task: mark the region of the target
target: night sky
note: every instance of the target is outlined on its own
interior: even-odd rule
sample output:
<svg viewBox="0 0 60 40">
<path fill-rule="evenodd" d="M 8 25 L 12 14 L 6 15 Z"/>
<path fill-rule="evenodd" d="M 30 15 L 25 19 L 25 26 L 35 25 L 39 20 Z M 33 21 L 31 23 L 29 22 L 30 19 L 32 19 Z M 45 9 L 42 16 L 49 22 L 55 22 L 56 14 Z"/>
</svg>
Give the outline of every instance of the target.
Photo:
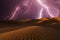
<svg viewBox="0 0 60 40">
<path fill-rule="evenodd" d="M 49 9 L 47 9 L 41 5 L 37 0 L 0 0 L 0 20 L 20 20 L 20 19 L 39 19 L 45 17 L 51 18 L 51 17 L 60 17 L 60 1 L 59 0 L 44 0 L 42 2 L 40 1 L 41 3 L 43 3 L 44 5 L 47 5 L 47 7 L 49 7 Z M 41 10 L 42 10 L 42 13 L 41 13 Z M 49 15 L 49 12 L 50 12 L 50 15 Z M 41 15 L 41 14 L 43 14 Z M 42 9 L 43 9 L 43 10 Z M 48 11 L 47 10 L 48 10 Z M 51 16 L 52 15 L 52 16 Z M 42 16 L 42 17 L 41 17 Z"/>
</svg>

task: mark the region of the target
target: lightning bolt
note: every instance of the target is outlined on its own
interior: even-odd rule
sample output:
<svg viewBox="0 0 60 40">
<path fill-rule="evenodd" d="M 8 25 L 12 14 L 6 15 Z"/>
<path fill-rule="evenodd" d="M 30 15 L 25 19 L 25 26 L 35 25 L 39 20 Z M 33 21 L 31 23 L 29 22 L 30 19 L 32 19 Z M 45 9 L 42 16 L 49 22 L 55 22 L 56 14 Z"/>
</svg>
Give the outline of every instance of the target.
<svg viewBox="0 0 60 40">
<path fill-rule="evenodd" d="M 44 8 L 43 7 L 40 11 L 40 17 L 38 18 L 42 18 L 43 14 L 43 12 Z"/>
<path fill-rule="evenodd" d="M 15 10 L 12 14 L 12 15 L 9 20 L 12 20 L 17 13 L 17 12 L 20 8 L 18 5 Z"/>
<path fill-rule="evenodd" d="M 59 12 L 58 9 L 54 8 L 53 6 L 53 9 L 51 5 L 50 7 L 48 6 L 46 5 L 48 4 L 44 4 L 45 0 L 37 0 L 37 1 L 42 7 L 41 11 L 40 9 L 40 14 L 38 18 L 42 18 L 43 10 L 43 9 L 47 9 L 46 10 L 48 13 L 50 17 L 57 17 Z M 51 8 L 52 8 L 52 9 L 51 10 Z M 55 13 L 57 14 L 54 14 Z"/>
<path fill-rule="evenodd" d="M 29 8 L 26 10 L 28 11 L 23 12 L 25 13 L 27 13 L 29 10 L 30 6 L 31 8 L 32 3 L 29 1 L 23 1 L 22 5 L 18 4 L 20 5 L 16 5 L 15 9 L 13 10 L 10 16 L 8 16 L 9 18 L 9 20 L 11 20 L 15 18 L 17 15 L 18 17 L 18 13 L 22 11 L 21 10 L 23 11 L 24 9 L 24 7 L 28 7 L 29 6 Z M 30 4 L 31 5 L 29 5 L 29 4 Z M 22 10 L 22 8 L 23 8 L 23 9 Z M 23 13 L 22 13 L 22 14 L 23 14 Z"/>
</svg>

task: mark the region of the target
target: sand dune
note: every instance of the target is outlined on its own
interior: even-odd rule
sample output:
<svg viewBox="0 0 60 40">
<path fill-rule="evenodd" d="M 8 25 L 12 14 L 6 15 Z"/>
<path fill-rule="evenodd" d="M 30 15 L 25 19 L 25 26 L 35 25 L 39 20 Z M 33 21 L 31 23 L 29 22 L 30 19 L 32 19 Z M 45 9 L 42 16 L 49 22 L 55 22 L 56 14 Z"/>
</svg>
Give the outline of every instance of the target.
<svg viewBox="0 0 60 40">
<path fill-rule="evenodd" d="M 2 31 L 3 30 L 4 33 L 2 33 L 0 34 L 0 40 L 60 40 L 60 18 L 51 18 L 51 19 L 48 19 L 48 18 L 36 19 L 37 20 L 33 19 L 33 20 L 30 20 L 28 19 L 28 20 L 20 20 L 20 21 L 0 21 L 0 24 L 2 24 L 2 25 L 0 25 L 1 28 L 7 28 L 7 29 L 4 30 L 4 29 L 1 30 L 0 28 L 0 31 Z M 10 28 L 13 28 L 13 30 L 11 29 Z M 15 27 L 17 27 L 16 29 Z M 7 30 L 7 29 L 9 29 L 9 30 Z M 10 32 L 9 30 L 11 30 Z M 8 31 L 7 33 L 6 31 Z M 9 28 L 9 27 L 11 27 Z M 6 27 L 5 27 L 6 26 Z M 8 27 L 8 28 L 7 27 Z M 6 31 L 5 31 L 6 30 Z M 4 31 L 5 31 L 5 32 Z"/>
<path fill-rule="evenodd" d="M 49 28 L 46 27 L 36 26 L 30 26 L 16 30 L 8 32 L 1 34 L 0 35 L 0 40 L 60 40 L 60 30 L 59 30 L 52 28 L 47 27 Z"/>
</svg>

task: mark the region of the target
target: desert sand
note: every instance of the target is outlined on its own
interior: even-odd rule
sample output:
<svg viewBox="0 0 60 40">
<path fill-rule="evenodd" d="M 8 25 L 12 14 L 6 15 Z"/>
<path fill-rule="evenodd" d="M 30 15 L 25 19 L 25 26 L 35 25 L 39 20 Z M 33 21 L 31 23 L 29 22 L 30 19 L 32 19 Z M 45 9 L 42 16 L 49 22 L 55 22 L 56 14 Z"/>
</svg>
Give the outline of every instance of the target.
<svg viewBox="0 0 60 40">
<path fill-rule="evenodd" d="M 23 28 L 16 30 L 4 33 L 0 34 L 0 40 L 60 40 L 60 30 L 57 30 L 52 28 L 48 28 L 37 26 L 28 26 L 30 27 Z"/>
</svg>

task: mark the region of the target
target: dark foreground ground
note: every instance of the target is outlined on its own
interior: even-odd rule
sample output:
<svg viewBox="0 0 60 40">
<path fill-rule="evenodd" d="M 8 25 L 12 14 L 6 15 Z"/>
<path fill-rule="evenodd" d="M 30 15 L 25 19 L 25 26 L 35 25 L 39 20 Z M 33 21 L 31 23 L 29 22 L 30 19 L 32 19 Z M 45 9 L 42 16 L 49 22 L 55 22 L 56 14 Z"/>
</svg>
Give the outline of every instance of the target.
<svg viewBox="0 0 60 40">
<path fill-rule="evenodd" d="M 2 25 L 0 25 L 1 26 L 0 29 L 0 40 L 60 40 L 60 21 L 59 21 L 55 19 L 51 19 L 47 20 L 43 21 L 45 20 L 40 21 L 42 20 L 36 20 L 22 21 L 23 22 L 17 21 L 17 24 L 15 21 L 12 25 L 9 20 L 7 23 L 5 22 L 1 22 L 0 24 L 4 24 Z"/>
</svg>

